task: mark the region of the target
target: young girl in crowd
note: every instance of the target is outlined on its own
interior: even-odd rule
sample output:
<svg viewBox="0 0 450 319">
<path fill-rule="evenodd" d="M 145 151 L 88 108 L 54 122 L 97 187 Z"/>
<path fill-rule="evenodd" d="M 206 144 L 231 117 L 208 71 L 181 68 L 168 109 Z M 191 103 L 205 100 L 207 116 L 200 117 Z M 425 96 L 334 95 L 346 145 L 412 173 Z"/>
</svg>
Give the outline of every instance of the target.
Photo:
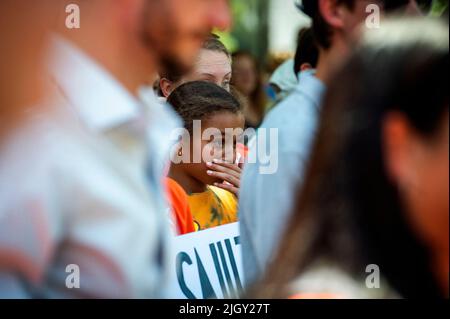
<svg viewBox="0 0 450 319">
<path fill-rule="evenodd" d="M 183 120 L 185 128 L 189 134 L 188 143 L 180 143 L 177 150 L 176 155 L 181 160 L 172 162 L 169 176 L 170 182 L 182 187 L 187 194 L 189 204 L 197 230 L 202 230 L 230 223 L 237 221 L 237 199 L 240 183 L 241 169 L 236 162 L 240 162 L 236 155 L 236 147 L 238 136 L 231 136 L 226 129 L 235 130 L 239 129 L 243 130 L 245 121 L 240 104 L 233 96 L 224 89 L 212 83 L 195 81 L 181 85 L 170 95 L 168 101 Z M 196 120 L 201 122 L 200 132 L 196 132 Z M 214 134 L 205 134 L 212 129 L 216 129 Z M 201 135 L 210 135 L 207 139 L 203 139 Z M 196 156 L 202 160 L 196 161 Z M 209 155 L 209 159 L 204 157 Z"/>
<path fill-rule="evenodd" d="M 256 290 L 258 297 L 284 297 L 298 294 L 298 298 L 321 297 L 342 298 L 449 297 L 449 65 L 449 34 L 448 23 L 429 20 L 400 19 L 383 22 L 381 29 L 367 32 L 360 48 L 331 84 L 324 104 L 319 133 L 299 199 L 278 255 L 262 286 Z"/>
</svg>

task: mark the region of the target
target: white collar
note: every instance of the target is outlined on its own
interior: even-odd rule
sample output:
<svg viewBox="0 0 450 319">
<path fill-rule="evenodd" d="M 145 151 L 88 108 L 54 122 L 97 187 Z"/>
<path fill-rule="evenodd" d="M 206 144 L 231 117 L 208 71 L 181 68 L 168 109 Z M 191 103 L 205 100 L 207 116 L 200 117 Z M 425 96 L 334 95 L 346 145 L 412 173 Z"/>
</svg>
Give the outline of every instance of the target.
<svg viewBox="0 0 450 319">
<path fill-rule="evenodd" d="M 124 124 L 141 116 L 142 107 L 137 99 L 130 93 L 106 70 L 87 55 L 68 41 L 58 35 L 54 35 L 52 41 L 50 60 L 50 71 L 57 84 L 71 104 L 83 122 L 91 129 L 100 131 L 104 131 Z"/>
</svg>

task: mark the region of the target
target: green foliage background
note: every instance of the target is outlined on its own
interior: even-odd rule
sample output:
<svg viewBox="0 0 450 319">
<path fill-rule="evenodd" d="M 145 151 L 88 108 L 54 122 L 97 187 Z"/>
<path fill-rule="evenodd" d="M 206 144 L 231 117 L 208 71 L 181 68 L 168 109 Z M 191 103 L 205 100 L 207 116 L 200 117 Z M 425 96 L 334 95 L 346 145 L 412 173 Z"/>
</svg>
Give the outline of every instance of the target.
<svg viewBox="0 0 450 319">
<path fill-rule="evenodd" d="M 255 55 L 261 63 L 263 63 L 267 54 L 268 42 L 268 14 L 269 0 L 231 0 L 234 22 L 232 32 L 216 32 L 228 48 L 233 52 L 237 50 L 243 50 L 248 51 Z"/>
<path fill-rule="evenodd" d="M 431 13 L 434 16 L 440 16 L 446 12 L 448 13 L 449 7 L 449 1 L 447 0 L 434 0 L 432 4 Z"/>
</svg>

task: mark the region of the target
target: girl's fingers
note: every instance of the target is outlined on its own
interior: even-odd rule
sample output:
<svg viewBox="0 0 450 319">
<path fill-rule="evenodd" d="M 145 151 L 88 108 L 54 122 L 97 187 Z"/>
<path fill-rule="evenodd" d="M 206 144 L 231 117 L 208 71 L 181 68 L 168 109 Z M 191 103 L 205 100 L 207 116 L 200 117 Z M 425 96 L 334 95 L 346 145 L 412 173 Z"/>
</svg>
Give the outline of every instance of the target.
<svg viewBox="0 0 450 319">
<path fill-rule="evenodd" d="M 237 197 L 239 197 L 239 188 L 235 187 L 235 186 L 222 183 L 215 183 L 214 186 L 215 186 L 222 189 L 226 190 L 232 193 Z"/>
<path fill-rule="evenodd" d="M 213 160 L 213 164 L 215 164 L 223 166 L 240 172 L 242 170 L 239 164 L 241 163 L 235 164 L 237 163 L 229 163 L 221 160 L 215 159 Z"/>
<path fill-rule="evenodd" d="M 221 164 L 207 163 L 208 168 L 209 168 L 216 171 L 225 173 L 233 176 L 239 179 L 240 179 L 242 171 L 237 165 L 231 164 Z"/>
<path fill-rule="evenodd" d="M 235 176 L 225 173 L 214 171 L 208 170 L 207 173 L 210 176 L 212 176 L 224 181 L 226 181 L 237 187 L 240 187 L 240 179 L 235 177 Z"/>
</svg>

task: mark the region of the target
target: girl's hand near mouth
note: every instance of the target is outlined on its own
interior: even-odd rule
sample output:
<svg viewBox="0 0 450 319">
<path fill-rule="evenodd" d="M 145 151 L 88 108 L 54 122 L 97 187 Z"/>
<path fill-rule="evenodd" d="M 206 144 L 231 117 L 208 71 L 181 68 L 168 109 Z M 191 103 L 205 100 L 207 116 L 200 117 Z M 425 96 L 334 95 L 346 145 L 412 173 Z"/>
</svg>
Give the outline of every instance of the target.
<svg viewBox="0 0 450 319">
<path fill-rule="evenodd" d="M 237 197 L 239 197 L 240 182 L 242 171 L 241 167 L 237 164 L 232 164 L 219 160 L 214 160 L 214 163 L 207 163 L 207 165 L 210 170 L 207 171 L 208 175 L 215 177 L 224 181 L 221 183 L 215 183 L 214 186 L 215 186 L 228 191 L 232 193 Z"/>
</svg>

